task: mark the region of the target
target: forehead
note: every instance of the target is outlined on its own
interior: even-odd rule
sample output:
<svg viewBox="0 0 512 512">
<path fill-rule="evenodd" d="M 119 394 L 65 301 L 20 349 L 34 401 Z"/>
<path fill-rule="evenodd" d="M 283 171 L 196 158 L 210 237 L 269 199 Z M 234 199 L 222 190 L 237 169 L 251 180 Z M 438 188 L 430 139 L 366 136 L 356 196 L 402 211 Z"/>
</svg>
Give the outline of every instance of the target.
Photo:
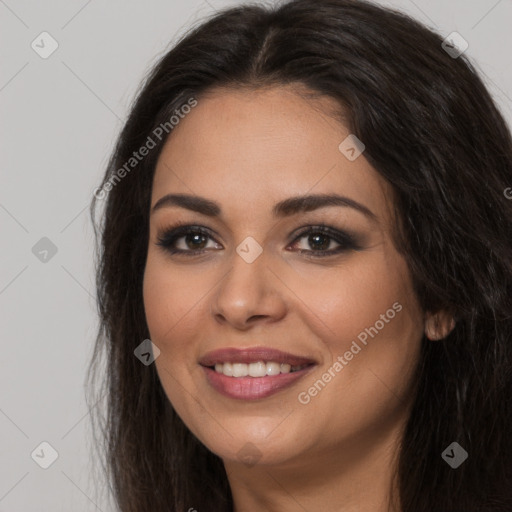
<svg viewBox="0 0 512 512">
<path fill-rule="evenodd" d="M 339 193 L 365 204 L 378 215 L 384 216 L 389 204 L 390 188 L 362 155 L 351 162 L 338 147 L 350 134 L 348 128 L 333 116 L 341 107 L 331 98 L 305 98 L 288 86 L 254 90 L 217 89 L 199 98 L 197 106 L 181 120 L 168 137 L 158 161 L 153 184 L 152 205 L 162 196 L 171 192 L 195 194 L 210 198 L 236 211 L 260 206 L 267 210 L 269 205 L 290 196 L 311 193 Z"/>
</svg>

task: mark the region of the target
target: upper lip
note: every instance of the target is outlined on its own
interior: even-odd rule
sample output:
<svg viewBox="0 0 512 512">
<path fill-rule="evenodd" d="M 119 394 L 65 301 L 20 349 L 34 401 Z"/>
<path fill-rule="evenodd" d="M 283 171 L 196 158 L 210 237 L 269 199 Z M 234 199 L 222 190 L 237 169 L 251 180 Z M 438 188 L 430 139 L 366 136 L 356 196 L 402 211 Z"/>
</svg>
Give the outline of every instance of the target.
<svg viewBox="0 0 512 512">
<path fill-rule="evenodd" d="M 262 361 L 267 362 L 287 363 L 293 366 L 309 364 L 316 364 L 314 360 L 308 357 L 300 356 L 267 347 L 257 347 L 253 348 L 240 349 L 236 348 L 225 348 L 209 352 L 199 359 L 199 363 L 203 366 L 209 367 L 227 362 L 230 363 L 250 363 Z"/>
</svg>

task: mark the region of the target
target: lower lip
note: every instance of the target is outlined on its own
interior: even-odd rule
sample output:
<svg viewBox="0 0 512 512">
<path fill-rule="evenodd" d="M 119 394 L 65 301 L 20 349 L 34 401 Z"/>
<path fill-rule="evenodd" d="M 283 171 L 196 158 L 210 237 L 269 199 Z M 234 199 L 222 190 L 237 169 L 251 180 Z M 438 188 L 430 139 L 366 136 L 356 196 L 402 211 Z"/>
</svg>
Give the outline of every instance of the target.
<svg viewBox="0 0 512 512">
<path fill-rule="evenodd" d="M 311 365 L 301 370 L 289 373 L 282 373 L 273 376 L 257 377 L 229 377 L 212 369 L 207 367 L 203 367 L 208 381 L 212 387 L 222 395 L 232 398 L 244 400 L 255 400 L 268 397 L 287 387 L 291 386 L 299 379 L 309 372 L 315 365 Z"/>
</svg>

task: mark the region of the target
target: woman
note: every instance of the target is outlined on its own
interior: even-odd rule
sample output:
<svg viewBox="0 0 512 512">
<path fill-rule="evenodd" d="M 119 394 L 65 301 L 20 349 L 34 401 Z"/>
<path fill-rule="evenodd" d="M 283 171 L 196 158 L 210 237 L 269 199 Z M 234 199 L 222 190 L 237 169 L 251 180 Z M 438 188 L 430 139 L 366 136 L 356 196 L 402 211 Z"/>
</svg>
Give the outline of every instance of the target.
<svg viewBox="0 0 512 512">
<path fill-rule="evenodd" d="M 160 60 L 139 93 L 90 208 L 104 204 L 97 281 L 101 322 L 90 376 L 104 350 L 107 356 L 108 411 L 101 426 L 114 497 L 121 511 L 320 511 L 483 512 L 512 510 L 511 484 L 512 266 L 512 203 L 505 192 L 512 183 L 512 140 L 505 121 L 465 55 L 447 50 L 443 38 L 402 14 L 356 0 L 294 0 L 274 8 L 246 6 L 223 11 L 191 32 Z"/>
</svg>

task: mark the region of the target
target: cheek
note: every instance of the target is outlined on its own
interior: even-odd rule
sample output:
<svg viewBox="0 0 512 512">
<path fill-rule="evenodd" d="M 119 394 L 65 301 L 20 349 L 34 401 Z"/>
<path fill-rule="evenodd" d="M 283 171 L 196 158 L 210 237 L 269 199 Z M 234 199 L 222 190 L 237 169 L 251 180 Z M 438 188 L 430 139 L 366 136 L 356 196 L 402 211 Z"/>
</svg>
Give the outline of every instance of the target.
<svg viewBox="0 0 512 512">
<path fill-rule="evenodd" d="M 405 262 L 397 256 L 389 257 L 383 256 L 369 258 L 359 257 L 356 265 L 342 264 L 335 270 L 326 267 L 315 270 L 314 275 L 303 272 L 300 279 L 296 278 L 294 291 L 304 304 L 299 308 L 303 316 L 300 321 L 307 325 L 329 356 L 324 362 L 323 373 L 305 381 L 301 387 L 301 404 L 307 401 L 319 416 L 326 415 L 338 426 L 346 420 L 348 414 L 358 426 L 373 422 L 391 408 L 396 407 L 396 396 L 405 397 L 409 389 L 413 370 L 418 359 L 422 334 L 422 313 L 414 293 Z M 340 403 L 340 413 L 332 409 L 329 404 Z"/>
<path fill-rule="evenodd" d="M 188 418 L 199 413 L 194 407 L 196 402 L 190 398 L 198 396 L 196 385 L 201 369 L 197 363 L 199 348 L 195 341 L 204 330 L 205 320 L 210 313 L 209 292 L 214 285 L 214 276 L 209 277 L 208 272 L 198 270 L 184 265 L 180 268 L 169 263 L 164 256 L 150 250 L 145 269 L 143 285 L 143 295 L 146 318 L 151 340 L 160 349 L 160 354 L 155 363 L 162 385 L 169 399 L 182 418 Z"/>
<path fill-rule="evenodd" d="M 368 330 L 375 335 L 375 329 L 390 338 L 390 342 L 400 343 L 411 336 L 415 338 L 422 329 L 422 314 L 413 290 L 406 264 L 398 255 L 388 256 L 384 254 L 378 255 L 362 253 L 338 266 L 314 266 L 297 265 L 286 273 L 282 274 L 282 278 L 293 291 L 294 296 L 298 299 L 294 307 L 303 316 L 303 320 L 327 346 L 332 353 L 342 353 L 350 348 L 351 341 L 359 338 L 362 342 L 371 336 Z"/>
<path fill-rule="evenodd" d="M 375 258 L 367 264 L 360 258 L 357 266 L 342 266 L 335 272 L 330 269 L 317 270 L 315 279 L 304 279 L 296 291 L 297 295 L 306 298 L 308 307 L 301 307 L 307 322 L 330 355 L 330 361 L 325 361 L 322 373 L 306 381 L 301 387 L 301 403 L 307 402 L 318 418 L 336 429 L 343 425 L 356 430 L 364 425 L 375 425 L 389 417 L 410 389 L 411 377 L 419 355 L 422 333 L 422 313 L 414 293 L 405 263 L 397 256 L 393 258 Z"/>
<path fill-rule="evenodd" d="M 205 308 L 206 300 L 205 294 L 208 289 L 206 273 L 172 267 L 163 257 L 149 250 L 144 276 L 143 289 L 144 307 L 149 330 L 154 342 L 164 346 L 159 348 L 169 348 L 170 341 L 182 339 L 182 335 L 187 326 L 194 322 L 194 318 Z"/>
<path fill-rule="evenodd" d="M 151 258 L 148 258 L 143 281 L 143 296 L 146 318 L 152 341 L 158 345 L 158 341 L 160 341 L 164 332 L 170 328 L 170 316 L 174 312 L 172 296 L 169 292 L 169 284 L 165 278 L 165 274 L 163 274 L 159 271 L 158 266 L 152 263 Z"/>
<path fill-rule="evenodd" d="M 185 420 L 205 413 L 194 407 L 196 401 L 189 398 L 197 396 L 194 380 L 197 376 L 198 367 L 195 363 L 196 359 L 191 353 L 191 338 L 197 328 L 197 315 L 206 315 L 204 309 L 206 302 L 199 302 L 204 294 L 196 287 L 186 286 L 188 281 L 182 272 L 171 271 L 167 262 L 161 260 L 160 256 L 148 254 L 143 284 L 143 293 L 145 312 L 151 340 L 160 350 L 160 355 L 155 361 L 155 366 L 166 395 L 179 415 Z"/>
</svg>

